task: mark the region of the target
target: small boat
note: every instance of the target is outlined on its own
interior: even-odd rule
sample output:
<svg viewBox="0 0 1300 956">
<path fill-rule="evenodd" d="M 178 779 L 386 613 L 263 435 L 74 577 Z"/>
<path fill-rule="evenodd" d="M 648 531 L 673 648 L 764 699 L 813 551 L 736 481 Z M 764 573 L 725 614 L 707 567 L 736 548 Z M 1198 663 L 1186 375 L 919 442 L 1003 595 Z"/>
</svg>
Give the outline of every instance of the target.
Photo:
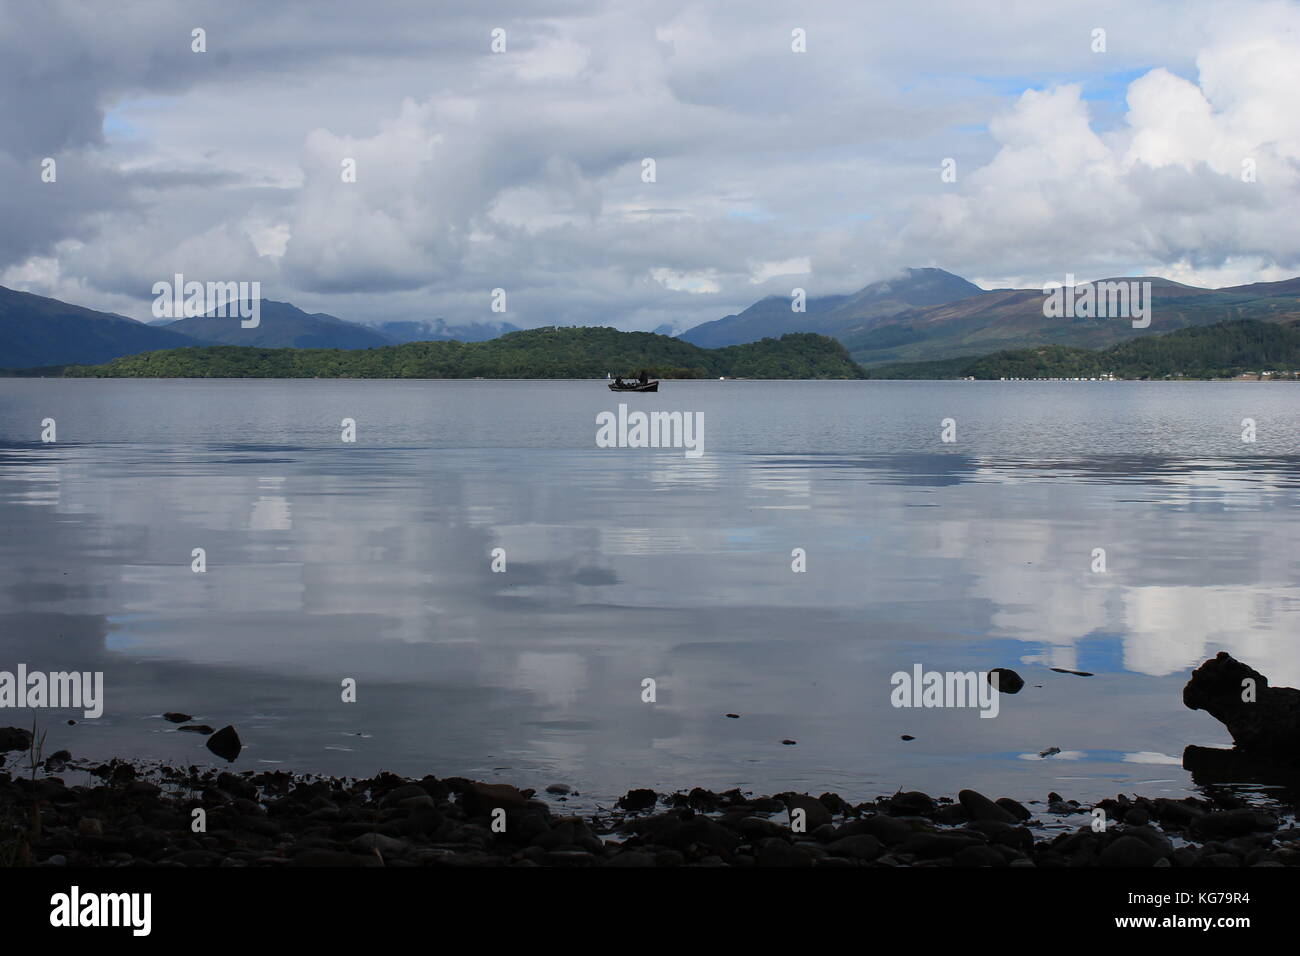
<svg viewBox="0 0 1300 956">
<path fill-rule="evenodd" d="M 634 380 L 626 382 L 619 379 L 608 383 L 609 389 L 613 391 L 642 392 L 657 392 L 659 384 L 658 380 L 654 381 L 642 382 Z"/>
</svg>

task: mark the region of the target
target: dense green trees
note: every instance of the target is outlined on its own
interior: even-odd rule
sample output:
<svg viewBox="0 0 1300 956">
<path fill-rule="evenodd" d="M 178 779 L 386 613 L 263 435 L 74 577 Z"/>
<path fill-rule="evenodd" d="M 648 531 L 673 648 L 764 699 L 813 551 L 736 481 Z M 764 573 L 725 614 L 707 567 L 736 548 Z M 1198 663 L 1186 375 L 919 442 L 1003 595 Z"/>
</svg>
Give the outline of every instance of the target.
<svg viewBox="0 0 1300 956">
<path fill-rule="evenodd" d="M 361 350 L 309 349 L 267 349 L 227 346 L 170 349 L 123 357 L 99 366 L 70 366 L 63 374 L 74 377 L 473 378 L 602 378 L 607 374 L 634 375 L 643 369 L 656 378 L 742 377 L 747 378 L 848 379 L 866 377 L 841 344 L 822 335 L 799 333 L 721 349 L 703 349 L 678 339 L 655 334 L 586 327 L 550 328 L 514 332 L 486 342 L 433 341 Z"/>
</svg>

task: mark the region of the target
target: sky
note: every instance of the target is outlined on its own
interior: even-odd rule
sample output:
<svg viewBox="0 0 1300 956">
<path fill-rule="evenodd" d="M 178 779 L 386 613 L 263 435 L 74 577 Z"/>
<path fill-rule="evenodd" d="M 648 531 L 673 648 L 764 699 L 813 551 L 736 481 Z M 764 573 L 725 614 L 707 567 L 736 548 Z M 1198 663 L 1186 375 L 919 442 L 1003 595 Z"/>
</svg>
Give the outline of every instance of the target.
<svg viewBox="0 0 1300 956">
<path fill-rule="evenodd" d="M 1091 0 L 1087 2 L 798 0 L 492 0 L 419 2 L 87 0 L 0 1 L 0 285 L 148 320 L 154 284 L 180 273 L 192 281 L 261 281 L 263 296 L 360 322 L 433 320 L 683 329 L 739 311 L 766 295 L 847 293 L 909 267 L 939 266 L 991 289 L 1114 276 L 1157 275 L 1210 288 L 1300 275 L 1300 4 L 1268 0 Z"/>
</svg>

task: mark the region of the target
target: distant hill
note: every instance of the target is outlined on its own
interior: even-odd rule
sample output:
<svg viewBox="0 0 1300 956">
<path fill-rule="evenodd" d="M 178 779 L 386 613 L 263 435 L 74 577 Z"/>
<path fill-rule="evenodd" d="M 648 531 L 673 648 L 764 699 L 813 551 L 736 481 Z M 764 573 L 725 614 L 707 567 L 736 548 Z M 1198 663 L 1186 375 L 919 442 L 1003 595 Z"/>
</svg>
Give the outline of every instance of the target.
<svg viewBox="0 0 1300 956">
<path fill-rule="evenodd" d="M 1096 349 L 1127 340 L 1235 319 L 1284 322 L 1300 318 L 1300 279 L 1211 290 L 1194 287 L 1157 277 L 1126 277 L 1098 281 L 1151 281 L 1151 327 L 1136 329 L 1129 320 L 1113 318 L 1046 318 L 1043 313 L 1044 296 L 1041 289 L 1000 290 L 965 299 L 888 316 L 867 328 L 837 334 L 859 363 L 870 366 L 905 361 L 933 360 L 1041 345 L 1052 345 Z"/>
<path fill-rule="evenodd" d="M 792 313 L 787 297 L 768 297 L 738 314 L 700 325 L 680 335 L 683 339 L 709 348 L 797 330 L 832 336 L 845 344 L 855 361 L 867 367 L 901 362 L 938 360 L 1041 345 L 1098 349 L 1128 339 L 1234 319 L 1286 322 L 1300 317 L 1300 278 L 1217 289 L 1199 288 L 1159 277 L 1124 277 L 1076 283 L 1076 290 L 1100 282 L 1151 282 L 1152 326 L 1136 330 L 1128 320 L 1109 318 L 1049 318 L 1044 316 L 1042 288 L 985 290 L 942 269 L 909 269 L 897 278 L 874 283 L 851 295 L 809 298 L 806 313 Z"/>
<path fill-rule="evenodd" d="M 1094 378 L 1110 375 L 1123 379 L 1190 378 L 1200 379 L 1229 378 L 1246 373 L 1269 371 L 1289 374 L 1300 371 L 1300 320 L 1282 324 L 1250 320 L 1234 320 L 1124 341 L 1101 350 L 1051 345 L 936 361 L 887 365 L 868 370 L 872 379 L 909 379 Z"/>
<path fill-rule="evenodd" d="M 866 330 L 881 318 L 923 307 L 984 294 L 984 290 L 960 277 L 937 268 L 906 269 L 900 276 L 872 283 L 853 294 L 807 298 L 804 313 L 793 313 L 789 296 L 772 296 L 759 301 L 741 313 L 699 325 L 681 334 L 683 340 L 705 347 L 716 347 L 747 342 L 792 331 L 813 332 L 839 337 Z"/>
<path fill-rule="evenodd" d="M 429 321 L 388 321 L 375 324 L 373 328 L 393 343 L 398 344 L 421 341 L 455 340 L 465 342 L 486 341 L 511 332 L 520 331 L 519 327 L 507 322 L 495 323 L 470 323 L 459 325 L 449 325 L 442 317 Z"/>
<path fill-rule="evenodd" d="M 181 333 L 198 342 L 264 348 L 279 347 L 361 349 L 390 345 L 393 341 L 377 330 L 323 313 L 310 314 L 288 303 L 262 299 L 260 303 L 260 321 L 257 327 L 244 328 L 239 318 L 208 315 L 180 319 L 164 327 L 169 331 Z"/>
<path fill-rule="evenodd" d="M 126 317 L 72 305 L 53 299 L 0 287 L 0 370 L 79 363 L 97 364 L 125 355 L 156 349 L 176 348 L 195 344 L 193 339 L 172 330 L 153 327 Z"/>
<path fill-rule="evenodd" d="M 149 352 L 91 367 L 75 366 L 63 370 L 68 377 L 377 378 L 604 378 L 606 374 L 633 375 L 643 369 L 657 378 L 702 378 L 853 379 L 866 377 L 841 344 L 822 335 L 796 334 L 710 351 L 666 336 L 593 327 L 550 328 L 520 331 L 484 342 L 421 342 L 363 350 L 219 347 L 198 347 Z"/>
</svg>

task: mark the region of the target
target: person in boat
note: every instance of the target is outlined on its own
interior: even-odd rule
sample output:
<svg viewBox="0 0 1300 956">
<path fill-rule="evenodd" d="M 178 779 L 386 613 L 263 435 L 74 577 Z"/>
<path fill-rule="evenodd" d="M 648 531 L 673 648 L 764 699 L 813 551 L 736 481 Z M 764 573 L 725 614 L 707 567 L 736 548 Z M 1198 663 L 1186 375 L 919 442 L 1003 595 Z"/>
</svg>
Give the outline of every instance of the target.
<svg viewBox="0 0 1300 956">
<path fill-rule="evenodd" d="M 647 384 L 648 380 L 647 372 L 644 369 L 640 371 L 638 382 L 639 380 L 639 384 L 643 385 Z"/>
</svg>

